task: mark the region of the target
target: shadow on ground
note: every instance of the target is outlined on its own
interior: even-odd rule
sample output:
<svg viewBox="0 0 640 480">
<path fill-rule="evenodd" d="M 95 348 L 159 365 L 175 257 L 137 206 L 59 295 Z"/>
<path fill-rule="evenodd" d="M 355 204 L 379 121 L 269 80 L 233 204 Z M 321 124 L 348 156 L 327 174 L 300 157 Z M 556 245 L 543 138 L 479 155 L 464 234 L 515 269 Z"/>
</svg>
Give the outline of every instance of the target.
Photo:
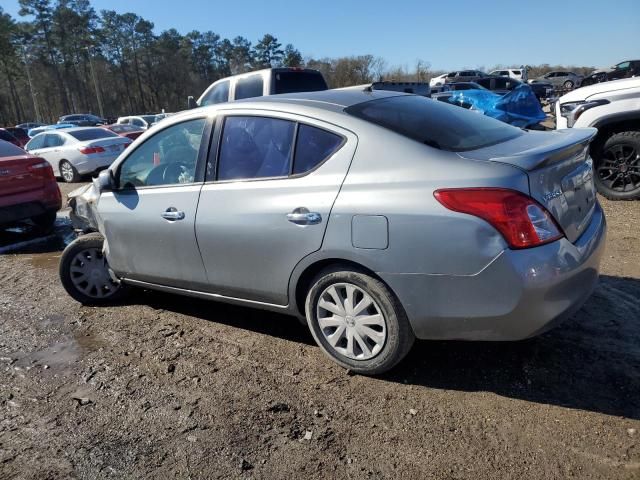
<svg viewBox="0 0 640 480">
<path fill-rule="evenodd" d="M 472 342 L 418 341 L 407 358 L 396 368 L 383 376 L 384 380 L 446 390 L 494 392 L 499 395 L 533 402 L 591 411 L 636 419 L 640 419 L 640 287 L 640 280 L 607 276 L 602 276 L 595 293 L 579 312 L 559 327 L 539 337 L 521 342 Z M 137 298 L 142 303 L 198 318 L 310 345 L 315 344 L 306 327 L 293 317 L 251 309 L 192 299 L 186 303 L 182 297 L 148 292 Z"/>
</svg>

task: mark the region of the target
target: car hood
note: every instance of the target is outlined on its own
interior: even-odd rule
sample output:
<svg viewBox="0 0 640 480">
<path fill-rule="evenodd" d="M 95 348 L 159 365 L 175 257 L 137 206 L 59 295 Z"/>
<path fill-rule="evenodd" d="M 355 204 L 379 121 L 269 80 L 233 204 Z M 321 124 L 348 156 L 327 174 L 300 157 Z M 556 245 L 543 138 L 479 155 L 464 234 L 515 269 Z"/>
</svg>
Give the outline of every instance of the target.
<svg viewBox="0 0 640 480">
<path fill-rule="evenodd" d="M 639 94 L 640 96 L 640 77 L 603 82 L 579 88 L 568 93 L 558 100 L 562 103 L 583 101 L 595 95 L 605 94 L 609 92 L 614 92 L 627 89 L 638 89 Z"/>
</svg>

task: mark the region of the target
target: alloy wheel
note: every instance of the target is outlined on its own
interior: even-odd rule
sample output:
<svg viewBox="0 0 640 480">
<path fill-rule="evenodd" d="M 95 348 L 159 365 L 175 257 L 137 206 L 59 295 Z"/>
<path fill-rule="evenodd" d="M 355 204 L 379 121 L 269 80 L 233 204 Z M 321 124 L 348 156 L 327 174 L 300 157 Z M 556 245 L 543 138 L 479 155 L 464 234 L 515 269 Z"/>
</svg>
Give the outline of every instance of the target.
<svg viewBox="0 0 640 480">
<path fill-rule="evenodd" d="M 73 166 L 69 163 L 65 161 L 60 166 L 61 175 L 66 182 L 72 182 L 74 178 L 75 175 L 73 170 Z"/>
<path fill-rule="evenodd" d="M 89 297 L 97 299 L 105 299 L 115 294 L 121 286 L 118 283 L 114 282 L 109 273 L 108 265 L 102 251 L 96 248 L 88 248 L 77 253 L 71 262 L 70 269 L 70 275 L 73 285 L 81 292 Z"/>
<path fill-rule="evenodd" d="M 326 288 L 320 296 L 317 305 L 317 319 L 320 330 L 329 347 L 346 357 L 357 360 L 367 360 L 376 356 L 384 347 L 387 337 L 387 330 L 385 318 L 379 306 L 368 293 L 361 288 L 351 283 L 335 283 Z"/>
<path fill-rule="evenodd" d="M 630 192 L 640 188 L 640 153 L 633 144 L 618 143 L 604 150 L 602 158 L 597 168 L 597 173 L 602 183 L 609 188 L 618 192 Z"/>
</svg>

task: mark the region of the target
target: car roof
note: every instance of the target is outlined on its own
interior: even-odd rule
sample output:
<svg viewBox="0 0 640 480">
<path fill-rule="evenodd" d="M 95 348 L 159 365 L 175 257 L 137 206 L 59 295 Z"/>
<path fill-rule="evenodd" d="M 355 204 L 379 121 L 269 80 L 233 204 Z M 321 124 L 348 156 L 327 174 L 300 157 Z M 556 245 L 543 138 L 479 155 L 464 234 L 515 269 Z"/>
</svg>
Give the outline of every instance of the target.
<svg viewBox="0 0 640 480">
<path fill-rule="evenodd" d="M 204 113 L 229 110 L 243 110 L 247 109 L 283 111 L 300 114 L 309 114 L 311 109 L 317 113 L 327 112 L 336 113 L 342 113 L 347 107 L 373 100 L 410 95 L 400 91 L 380 90 L 367 91 L 363 89 L 340 89 L 311 92 L 291 93 L 273 95 L 250 98 L 230 102 L 211 105 L 184 111 L 171 116 L 162 123 L 167 126 L 194 117 L 200 116 Z M 170 123 L 163 123 L 168 120 Z"/>
</svg>

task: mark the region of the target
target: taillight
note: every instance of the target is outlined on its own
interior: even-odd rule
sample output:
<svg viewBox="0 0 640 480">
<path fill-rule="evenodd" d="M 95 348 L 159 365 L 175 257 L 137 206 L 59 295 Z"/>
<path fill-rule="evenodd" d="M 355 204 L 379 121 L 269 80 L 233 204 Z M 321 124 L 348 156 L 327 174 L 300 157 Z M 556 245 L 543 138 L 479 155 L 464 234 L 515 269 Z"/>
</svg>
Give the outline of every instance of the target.
<svg viewBox="0 0 640 480">
<path fill-rule="evenodd" d="M 50 179 L 54 180 L 55 179 L 51 165 L 45 161 L 40 162 L 32 164 L 27 167 L 28 171 L 35 175 L 40 176 L 46 179 Z"/>
<path fill-rule="evenodd" d="M 564 236 L 547 210 L 532 198 L 517 191 L 506 189 L 482 188 L 463 188 L 461 189 L 444 189 L 435 191 L 434 195 L 437 200 L 448 209 L 458 212 L 473 215 L 483 219 L 489 223 L 501 233 L 511 248 L 517 249 L 533 247 L 554 241 Z"/>
<path fill-rule="evenodd" d="M 95 147 L 85 147 L 79 148 L 80 153 L 85 154 L 90 154 L 101 153 L 105 151 L 106 150 L 102 147 L 98 146 L 93 146 Z"/>
</svg>

